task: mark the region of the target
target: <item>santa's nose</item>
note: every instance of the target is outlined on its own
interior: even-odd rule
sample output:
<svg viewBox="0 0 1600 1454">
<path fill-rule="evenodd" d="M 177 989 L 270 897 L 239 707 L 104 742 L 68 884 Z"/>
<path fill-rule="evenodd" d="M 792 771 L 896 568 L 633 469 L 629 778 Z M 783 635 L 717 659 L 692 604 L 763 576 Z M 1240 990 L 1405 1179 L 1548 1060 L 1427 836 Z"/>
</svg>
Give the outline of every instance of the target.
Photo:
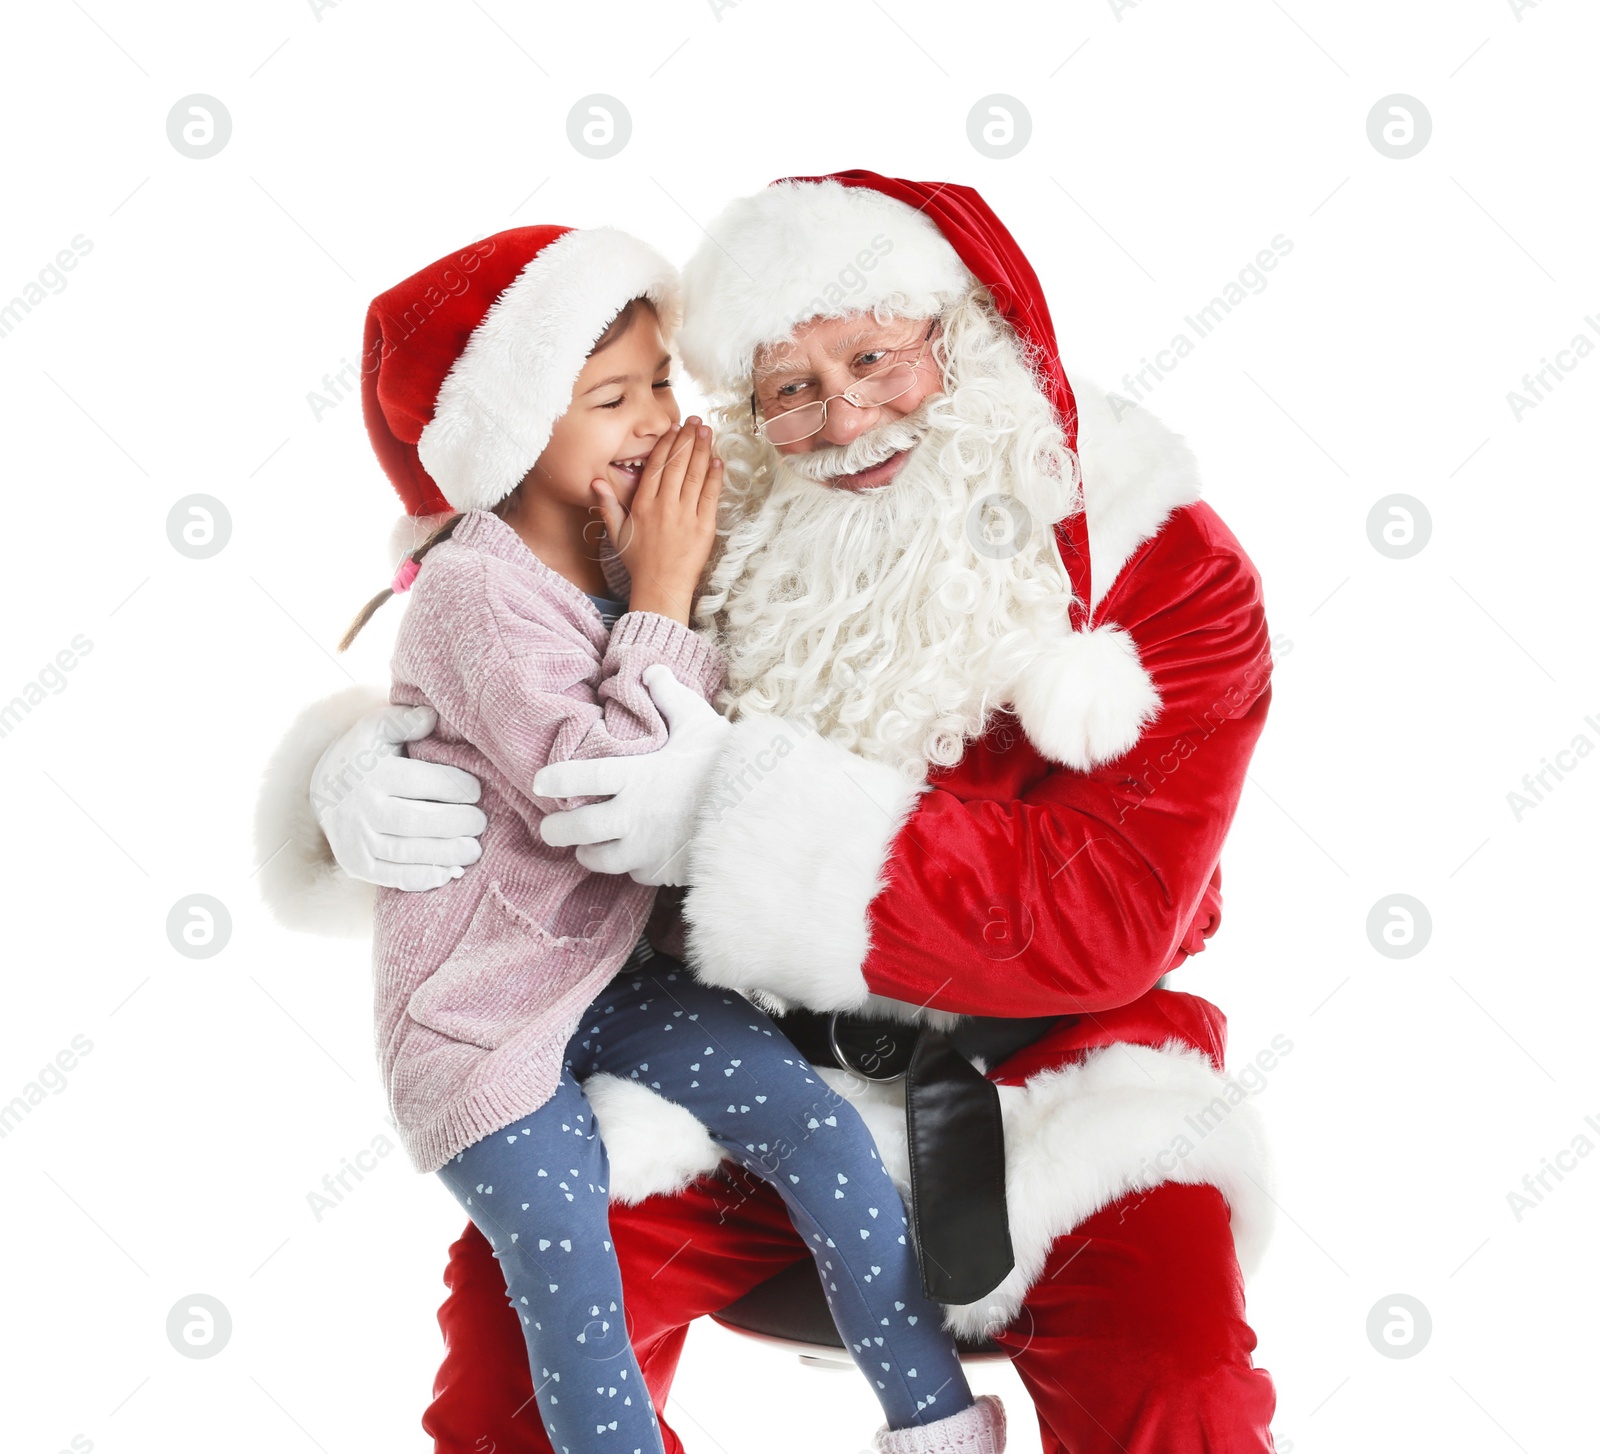
<svg viewBox="0 0 1600 1454">
<path fill-rule="evenodd" d="M 820 439 L 830 445 L 847 445 L 878 424 L 882 411 L 880 406 L 855 406 L 842 396 L 829 402 L 825 427 L 821 432 Z"/>
</svg>

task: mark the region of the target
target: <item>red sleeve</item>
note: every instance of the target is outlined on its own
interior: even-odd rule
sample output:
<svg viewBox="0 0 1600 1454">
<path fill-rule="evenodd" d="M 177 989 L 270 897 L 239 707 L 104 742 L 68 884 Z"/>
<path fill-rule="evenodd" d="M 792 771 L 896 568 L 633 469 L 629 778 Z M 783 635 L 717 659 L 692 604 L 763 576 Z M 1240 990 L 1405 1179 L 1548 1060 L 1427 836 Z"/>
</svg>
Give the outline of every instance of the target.
<svg viewBox="0 0 1600 1454">
<path fill-rule="evenodd" d="M 1214 882 L 1221 851 L 1270 702 L 1270 650 L 1259 577 L 1237 542 L 1206 505 L 1194 505 L 1174 516 L 1129 562 L 1095 617 L 1128 630 L 1163 703 L 1161 711 L 1129 754 L 1086 773 L 1055 765 L 1013 791 L 978 797 L 952 790 L 960 768 L 922 796 L 892 845 L 885 884 L 869 908 L 871 946 L 861 970 L 872 993 L 967 1014 L 1030 1016 L 1100 1011 L 1140 997 L 1214 925 L 1220 902 Z"/>
</svg>

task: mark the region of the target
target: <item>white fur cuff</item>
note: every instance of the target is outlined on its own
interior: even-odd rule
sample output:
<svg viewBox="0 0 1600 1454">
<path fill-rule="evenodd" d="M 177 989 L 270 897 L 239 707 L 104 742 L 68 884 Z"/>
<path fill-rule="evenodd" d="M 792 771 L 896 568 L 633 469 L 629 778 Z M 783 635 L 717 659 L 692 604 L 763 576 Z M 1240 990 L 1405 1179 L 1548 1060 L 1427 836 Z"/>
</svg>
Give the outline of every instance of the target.
<svg viewBox="0 0 1600 1454">
<path fill-rule="evenodd" d="M 818 1011 L 859 1010 L 870 998 L 861 968 L 869 948 L 868 907 L 881 888 L 891 845 L 918 800 L 919 786 L 891 767 L 867 761 L 789 719 L 750 716 L 736 723 L 716 766 L 690 855 L 690 890 L 684 903 L 689 960 L 702 982 L 739 990 L 774 1012 L 798 1005 Z"/>
<path fill-rule="evenodd" d="M 323 752 L 361 717 L 388 704 L 386 694 L 375 688 L 357 686 L 316 703 L 300 714 L 274 752 L 265 769 L 258 799 L 254 830 L 260 887 L 264 900 L 280 924 L 297 931 L 337 937 L 365 937 L 371 932 L 375 893 L 373 886 L 350 878 L 337 865 L 309 803 L 311 775 Z"/>
<path fill-rule="evenodd" d="M 583 1083 L 583 1090 L 595 1116 L 609 1160 L 609 1195 L 613 1202 L 629 1206 L 653 1195 L 675 1195 L 699 1177 L 717 1170 L 725 1153 L 692 1112 L 637 1081 L 597 1072 Z"/>
</svg>

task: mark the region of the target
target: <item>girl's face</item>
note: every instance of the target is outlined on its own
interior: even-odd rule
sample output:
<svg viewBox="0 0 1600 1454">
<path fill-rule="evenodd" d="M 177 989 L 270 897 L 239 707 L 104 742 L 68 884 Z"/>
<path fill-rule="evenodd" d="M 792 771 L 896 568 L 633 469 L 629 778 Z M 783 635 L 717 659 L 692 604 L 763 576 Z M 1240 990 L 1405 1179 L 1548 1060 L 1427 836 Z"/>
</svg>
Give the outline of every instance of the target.
<svg viewBox="0 0 1600 1454">
<path fill-rule="evenodd" d="M 576 382 L 570 406 L 555 424 L 549 442 L 529 475 L 534 488 L 546 496 L 585 510 L 596 502 L 590 482 L 605 478 L 625 508 L 630 504 L 647 456 L 660 436 L 679 423 L 679 410 L 668 379 L 669 357 L 654 311 L 637 303 L 625 330 L 589 357 Z"/>
</svg>

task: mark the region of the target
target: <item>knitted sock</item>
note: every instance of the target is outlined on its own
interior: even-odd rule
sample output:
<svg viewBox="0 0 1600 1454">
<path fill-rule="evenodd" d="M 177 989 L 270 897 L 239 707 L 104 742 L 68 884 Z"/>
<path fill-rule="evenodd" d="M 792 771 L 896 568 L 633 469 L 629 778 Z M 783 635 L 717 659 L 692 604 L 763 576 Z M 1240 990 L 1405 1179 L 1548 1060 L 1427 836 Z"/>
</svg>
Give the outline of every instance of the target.
<svg viewBox="0 0 1600 1454">
<path fill-rule="evenodd" d="M 981 1395 L 968 1408 L 929 1424 L 891 1431 L 885 1424 L 876 1432 L 873 1448 L 876 1454 L 1004 1454 L 1006 1422 L 1002 1402 L 994 1395 Z"/>
</svg>

